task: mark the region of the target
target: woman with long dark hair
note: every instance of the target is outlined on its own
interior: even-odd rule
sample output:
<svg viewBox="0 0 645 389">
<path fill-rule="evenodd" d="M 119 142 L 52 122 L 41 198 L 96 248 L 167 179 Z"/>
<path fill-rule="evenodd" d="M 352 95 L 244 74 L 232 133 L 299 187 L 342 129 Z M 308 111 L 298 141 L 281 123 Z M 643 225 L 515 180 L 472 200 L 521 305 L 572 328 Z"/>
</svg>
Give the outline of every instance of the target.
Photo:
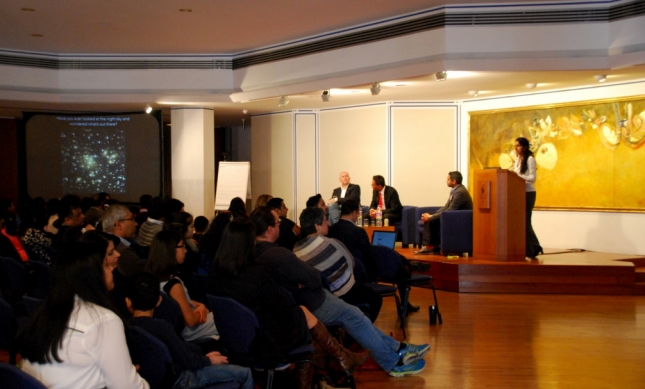
<svg viewBox="0 0 645 389">
<path fill-rule="evenodd" d="M 209 292 L 215 295 L 233 298 L 250 309 L 256 314 L 261 330 L 257 332 L 261 335 L 252 344 L 253 352 L 263 355 L 283 355 L 296 347 L 312 341 L 322 350 L 335 358 L 342 370 L 349 373 L 368 358 L 369 352 L 355 354 L 345 349 L 333 339 L 324 326 L 306 307 L 295 305 L 285 293 L 271 277 L 271 271 L 255 261 L 254 247 L 255 243 L 255 227 L 249 219 L 238 218 L 230 222 L 225 229 L 220 246 L 212 264 L 209 282 Z M 298 378 L 300 388 L 311 388 L 311 379 L 306 370 L 309 363 L 299 367 Z"/>
<path fill-rule="evenodd" d="M 535 187 L 536 175 L 536 162 L 530 147 L 529 142 L 526 138 L 520 137 L 516 139 L 514 148 L 517 157 L 513 169 L 518 176 L 525 180 L 526 194 L 526 256 L 534 260 L 539 253 L 544 253 L 538 239 L 533 229 L 531 220 L 532 216 L 532 211 L 536 201 L 536 191 Z"/>
<path fill-rule="evenodd" d="M 179 304 L 186 327 L 182 331 L 181 335 L 184 340 L 189 341 L 205 338 L 217 339 L 219 336 L 214 321 L 213 315 L 203 303 L 192 300 L 183 282 L 179 276 L 178 266 L 184 262 L 187 249 L 183 238 L 175 231 L 165 230 L 156 234 L 152 242 L 146 267 L 146 271 L 152 273 L 160 279 L 160 288 Z"/>
<path fill-rule="evenodd" d="M 113 311 L 108 291 L 113 286 L 112 273 L 113 268 L 106 263 L 107 244 L 76 242 L 65 247 L 54 268 L 54 284 L 50 296 L 31 317 L 19 335 L 23 360 L 23 370 L 40 380 L 49 388 L 137 388 L 149 388 L 148 383 L 139 376 L 130 358 L 125 338 L 123 322 Z"/>
</svg>

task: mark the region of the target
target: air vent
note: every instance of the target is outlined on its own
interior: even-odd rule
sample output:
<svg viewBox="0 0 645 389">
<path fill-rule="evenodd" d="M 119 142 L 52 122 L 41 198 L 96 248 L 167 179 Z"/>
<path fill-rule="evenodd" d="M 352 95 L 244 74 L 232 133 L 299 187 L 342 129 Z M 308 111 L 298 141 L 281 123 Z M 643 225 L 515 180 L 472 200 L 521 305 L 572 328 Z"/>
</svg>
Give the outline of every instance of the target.
<svg viewBox="0 0 645 389">
<path fill-rule="evenodd" d="M 59 60 L 59 69 L 87 69 L 98 70 L 113 69 L 117 70 L 138 69 L 232 69 L 232 61 L 210 60 L 180 61 L 158 60 L 66 60 Z"/>
<path fill-rule="evenodd" d="M 54 69 L 58 69 L 58 59 L 48 59 L 33 57 L 29 57 L 9 55 L 0 55 L 0 65 L 7 65 L 27 67 L 33 67 Z"/>
</svg>

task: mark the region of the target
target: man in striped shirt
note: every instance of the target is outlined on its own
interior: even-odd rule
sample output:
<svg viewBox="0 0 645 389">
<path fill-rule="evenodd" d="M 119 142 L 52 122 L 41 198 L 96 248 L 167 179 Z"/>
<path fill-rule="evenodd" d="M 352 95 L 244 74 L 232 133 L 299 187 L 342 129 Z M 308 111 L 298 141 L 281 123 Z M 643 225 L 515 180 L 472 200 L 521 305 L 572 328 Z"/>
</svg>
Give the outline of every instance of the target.
<svg viewBox="0 0 645 389">
<path fill-rule="evenodd" d="M 317 269 L 327 280 L 332 293 L 349 304 L 357 306 L 369 305 L 369 315 L 372 322 L 376 320 L 382 305 L 382 297 L 371 289 L 357 282 L 354 277 L 354 259 L 343 243 L 335 239 L 327 238 L 328 228 L 328 222 L 324 212 L 321 208 L 311 207 L 303 210 L 300 216 L 301 234 L 304 238 L 296 244 L 293 251 L 298 258 Z"/>
</svg>

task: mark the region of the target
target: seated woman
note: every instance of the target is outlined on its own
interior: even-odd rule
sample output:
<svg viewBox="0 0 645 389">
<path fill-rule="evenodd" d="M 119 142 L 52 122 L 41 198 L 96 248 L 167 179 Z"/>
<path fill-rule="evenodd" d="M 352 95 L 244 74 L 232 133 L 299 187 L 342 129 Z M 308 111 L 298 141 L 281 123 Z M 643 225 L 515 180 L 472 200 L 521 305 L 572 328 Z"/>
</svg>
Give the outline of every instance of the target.
<svg viewBox="0 0 645 389">
<path fill-rule="evenodd" d="M 236 219 L 228 224 L 224 231 L 219 249 L 213 261 L 209 283 L 209 292 L 215 295 L 233 298 L 253 311 L 257 317 L 261 330 L 257 334 L 264 334 L 253 342 L 251 351 L 260 355 L 283 355 L 297 347 L 310 342 L 312 338 L 320 349 L 334 357 L 343 371 L 350 374 L 356 366 L 360 365 L 369 357 L 369 351 L 357 354 L 344 349 L 329 333 L 323 324 L 318 321 L 306 307 L 294 305 L 271 277 L 270 270 L 254 261 L 255 229 L 253 223 L 247 219 Z M 311 388 L 311 379 L 307 372 L 299 371 L 299 385 L 303 388 Z"/>
<path fill-rule="evenodd" d="M 126 343 L 123 322 L 112 310 L 108 290 L 113 287 L 112 269 L 107 260 L 107 244 L 78 242 L 71 244 L 65 248 L 57 262 L 54 270 L 55 282 L 49 298 L 30 318 L 20 334 L 21 352 L 23 359 L 23 370 L 42 382 L 49 388 L 85 389 L 90 388 L 149 388 L 148 383 L 138 375 L 130 357 Z"/>
<path fill-rule="evenodd" d="M 161 283 L 161 289 L 177 302 L 181 309 L 183 318 L 186 325 L 181 334 L 182 338 L 187 341 L 193 341 L 204 338 L 218 339 L 219 337 L 214 321 L 212 312 L 209 312 L 203 303 L 191 300 L 187 290 L 178 274 L 178 267 L 184 261 L 187 249 L 184 240 L 176 231 L 164 230 L 156 234 L 152 242 L 145 270 L 157 276 Z"/>
</svg>

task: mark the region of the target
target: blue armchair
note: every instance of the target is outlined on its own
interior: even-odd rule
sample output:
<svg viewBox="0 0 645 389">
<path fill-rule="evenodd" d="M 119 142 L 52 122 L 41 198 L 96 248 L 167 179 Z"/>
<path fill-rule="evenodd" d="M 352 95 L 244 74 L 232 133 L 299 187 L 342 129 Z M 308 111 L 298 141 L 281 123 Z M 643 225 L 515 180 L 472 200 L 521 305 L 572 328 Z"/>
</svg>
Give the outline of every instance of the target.
<svg viewBox="0 0 645 389">
<path fill-rule="evenodd" d="M 428 206 L 424 207 L 415 207 L 414 211 L 414 215 L 413 224 L 415 232 L 412 241 L 413 245 L 420 247 L 422 242 L 422 238 L 423 228 L 424 223 L 420 221 L 422 213 L 428 213 L 432 214 L 441 208 L 440 206 Z"/>
<path fill-rule="evenodd" d="M 441 220 L 440 230 L 441 238 L 441 251 L 445 254 L 452 253 L 456 253 L 460 254 L 466 252 L 472 255 L 473 247 L 473 210 L 452 210 L 442 212 L 440 216 Z"/>
</svg>

